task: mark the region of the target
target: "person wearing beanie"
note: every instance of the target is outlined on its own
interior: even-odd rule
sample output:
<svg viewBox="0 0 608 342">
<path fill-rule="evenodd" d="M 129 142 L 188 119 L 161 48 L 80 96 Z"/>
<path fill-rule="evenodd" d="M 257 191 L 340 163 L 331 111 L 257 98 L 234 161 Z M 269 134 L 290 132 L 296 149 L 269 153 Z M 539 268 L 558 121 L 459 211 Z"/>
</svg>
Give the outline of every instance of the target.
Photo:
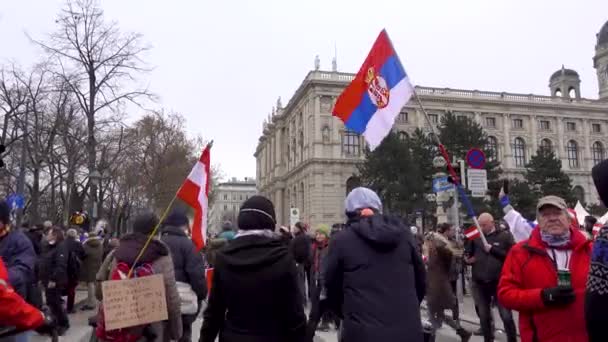
<svg viewBox="0 0 608 342">
<path fill-rule="evenodd" d="M 608 272 L 608 223 L 599 232 L 593 245 L 590 264 L 585 297 L 585 319 L 590 342 L 608 341 L 608 332 L 606 328 L 608 325 L 608 317 L 606 314 L 606 307 L 608 307 Z M 608 160 L 604 160 L 592 169 L 592 176 L 596 189 L 601 201 L 604 205 L 608 205 Z"/>
<path fill-rule="evenodd" d="M 214 342 L 218 336 L 220 341 L 229 342 L 245 341 L 250 342 L 305 342 L 306 318 L 301 297 L 293 294 L 298 293 L 296 264 L 287 247 L 274 230 L 276 226 L 275 208 L 271 201 L 262 196 L 254 196 L 243 202 L 238 215 L 238 232 L 234 240 L 217 252 L 210 294 L 201 329 L 200 342 Z"/>
<path fill-rule="evenodd" d="M 205 270 L 203 257 L 197 250 L 194 244 L 187 234 L 190 223 L 186 214 L 183 210 L 176 209 L 163 221 L 161 232 L 161 239 L 169 248 L 172 258 L 174 267 L 175 277 L 182 301 L 188 303 L 191 307 L 196 306 L 196 312 L 182 315 L 183 334 L 179 342 L 190 342 L 192 339 L 192 323 L 195 321 L 202 302 L 207 297 L 207 288 L 205 276 Z M 191 304 L 192 297 L 197 300 Z"/>
<path fill-rule="evenodd" d="M 312 263 L 311 272 L 312 282 L 311 311 L 309 316 L 308 333 L 308 337 L 311 341 L 314 338 L 315 330 L 325 331 L 329 331 L 328 317 L 329 313 L 325 302 L 326 294 L 326 290 L 324 286 L 324 282 L 322 269 L 328 252 L 328 246 L 330 234 L 330 227 L 324 224 L 320 224 L 315 230 L 315 240 L 312 245 Z M 317 326 L 321 320 L 321 325 Z"/>
<path fill-rule="evenodd" d="M 234 239 L 236 235 L 233 225 L 231 221 L 225 221 L 222 225 L 222 231 L 218 236 L 219 239 L 224 239 L 228 241 L 230 241 Z"/>
<path fill-rule="evenodd" d="M 351 342 L 364 342 L 373 341 L 396 342 L 405 340 L 418 341 L 423 340 L 420 310 L 420 303 L 425 296 L 426 274 L 421 255 L 417 252 L 416 243 L 410 229 L 399 218 L 382 214 L 382 204 L 377 194 L 369 188 L 358 187 L 350 192 L 345 201 L 345 209 L 348 220 L 346 229 L 331 238 L 325 264 L 324 281 L 327 292 L 326 300 L 332 311 L 343 318 L 340 328 L 343 340 Z"/>
<path fill-rule="evenodd" d="M 132 228 L 133 233 L 125 235 L 120 239 L 118 247 L 107 255 L 96 275 L 96 295 L 98 300 L 103 301 L 101 286 L 102 282 L 109 280 L 117 264 L 121 262 L 125 263 L 131 267 L 149 264 L 153 269 L 155 274 L 161 274 L 163 278 L 167 303 L 168 320 L 149 324 L 146 330 L 154 337 L 146 340 L 157 342 L 175 340 L 179 340 L 182 335 L 181 302 L 176 283 L 173 261 L 170 251 L 166 244 L 157 238 L 153 238 L 135 265 L 135 261 L 149 238 L 159 223 L 159 218 L 153 212 L 147 211 L 136 215 Z"/>
</svg>

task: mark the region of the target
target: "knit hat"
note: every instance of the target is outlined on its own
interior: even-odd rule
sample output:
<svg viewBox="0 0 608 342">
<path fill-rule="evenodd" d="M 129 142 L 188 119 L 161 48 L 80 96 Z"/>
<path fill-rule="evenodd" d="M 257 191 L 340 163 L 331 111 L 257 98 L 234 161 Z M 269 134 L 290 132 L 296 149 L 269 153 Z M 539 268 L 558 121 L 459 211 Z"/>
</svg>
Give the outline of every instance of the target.
<svg viewBox="0 0 608 342">
<path fill-rule="evenodd" d="M 184 211 L 179 209 L 174 209 L 171 213 L 163 222 L 163 226 L 181 227 L 185 226 L 189 226 L 189 220 L 187 216 Z"/>
<path fill-rule="evenodd" d="M 592 177 L 594 181 L 598 194 L 604 205 L 608 205 L 608 160 L 604 160 L 592 168 Z"/>
<path fill-rule="evenodd" d="M 5 201 L 0 201 L 0 222 L 1 222 L 6 225 L 6 224 L 10 224 L 10 211 L 11 211 L 7 202 Z"/>
<path fill-rule="evenodd" d="M 138 214 L 135 218 L 133 225 L 133 230 L 135 233 L 146 234 L 150 234 L 159 223 L 159 219 L 157 215 L 150 211 Z"/>
<path fill-rule="evenodd" d="M 359 187 L 352 190 L 348 195 L 345 201 L 345 209 L 347 213 L 353 213 L 359 210 L 368 208 L 373 209 L 377 211 L 382 211 L 382 205 L 381 201 L 378 196 L 375 192 L 367 188 Z"/>
<path fill-rule="evenodd" d="M 276 217 L 273 203 L 268 199 L 262 196 L 257 195 L 250 198 L 243 203 L 240 209 L 238 217 L 238 227 L 242 230 L 251 230 L 268 229 L 274 231 L 276 223 Z"/>
<path fill-rule="evenodd" d="M 316 229 L 316 233 L 319 233 L 325 235 L 328 239 L 330 235 L 330 228 L 329 226 L 324 224 L 319 224 Z"/>
</svg>

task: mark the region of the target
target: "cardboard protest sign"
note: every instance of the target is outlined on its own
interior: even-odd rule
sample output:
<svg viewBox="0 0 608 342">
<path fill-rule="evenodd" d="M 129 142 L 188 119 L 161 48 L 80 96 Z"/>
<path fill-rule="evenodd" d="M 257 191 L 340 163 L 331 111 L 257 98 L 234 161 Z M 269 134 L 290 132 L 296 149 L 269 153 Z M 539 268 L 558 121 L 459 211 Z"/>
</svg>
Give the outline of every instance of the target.
<svg viewBox="0 0 608 342">
<path fill-rule="evenodd" d="M 168 316 L 165 289 L 163 275 L 157 274 L 140 278 L 104 281 L 102 284 L 103 303 L 106 331 L 141 325 L 167 320 Z"/>
</svg>

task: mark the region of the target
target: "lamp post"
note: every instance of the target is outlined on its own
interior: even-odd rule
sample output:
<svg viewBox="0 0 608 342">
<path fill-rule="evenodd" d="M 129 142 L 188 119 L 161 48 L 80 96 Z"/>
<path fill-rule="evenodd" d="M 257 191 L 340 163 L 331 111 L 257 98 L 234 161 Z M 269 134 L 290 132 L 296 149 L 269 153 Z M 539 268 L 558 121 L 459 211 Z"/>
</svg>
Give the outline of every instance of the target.
<svg viewBox="0 0 608 342">
<path fill-rule="evenodd" d="M 98 209 L 97 196 L 98 196 L 97 192 L 102 176 L 97 170 L 93 170 L 93 171 L 89 173 L 89 177 L 91 184 L 91 190 L 90 209 L 91 215 L 94 220 L 96 220 L 98 215 Z"/>
<path fill-rule="evenodd" d="M 437 193 L 436 198 L 437 206 L 436 210 L 437 224 L 443 223 L 447 222 L 447 215 L 444 208 L 443 209 L 442 203 L 447 201 L 449 198 L 449 194 L 445 191 L 441 191 Z M 445 169 L 447 164 L 443 158 L 438 156 L 433 159 L 432 163 L 434 168 L 441 170 Z M 448 175 L 444 172 L 439 171 L 439 172 L 434 173 L 433 178 L 435 179 L 442 178 Z"/>
</svg>

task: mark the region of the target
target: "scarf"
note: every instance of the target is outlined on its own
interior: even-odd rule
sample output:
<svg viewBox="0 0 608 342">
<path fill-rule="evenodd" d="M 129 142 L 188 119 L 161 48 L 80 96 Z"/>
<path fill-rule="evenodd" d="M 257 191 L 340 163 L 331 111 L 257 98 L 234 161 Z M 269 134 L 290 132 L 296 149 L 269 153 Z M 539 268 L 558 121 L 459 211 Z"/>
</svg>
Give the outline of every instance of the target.
<svg viewBox="0 0 608 342">
<path fill-rule="evenodd" d="M 541 230 L 540 235 L 541 233 L 541 239 L 544 243 L 550 247 L 558 248 L 561 247 L 566 247 L 570 242 L 571 234 L 570 230 L 569 230 L 565 233 L 561 235 L 554 235 L 547 233 L 546 233 Z"/>
</svg>

